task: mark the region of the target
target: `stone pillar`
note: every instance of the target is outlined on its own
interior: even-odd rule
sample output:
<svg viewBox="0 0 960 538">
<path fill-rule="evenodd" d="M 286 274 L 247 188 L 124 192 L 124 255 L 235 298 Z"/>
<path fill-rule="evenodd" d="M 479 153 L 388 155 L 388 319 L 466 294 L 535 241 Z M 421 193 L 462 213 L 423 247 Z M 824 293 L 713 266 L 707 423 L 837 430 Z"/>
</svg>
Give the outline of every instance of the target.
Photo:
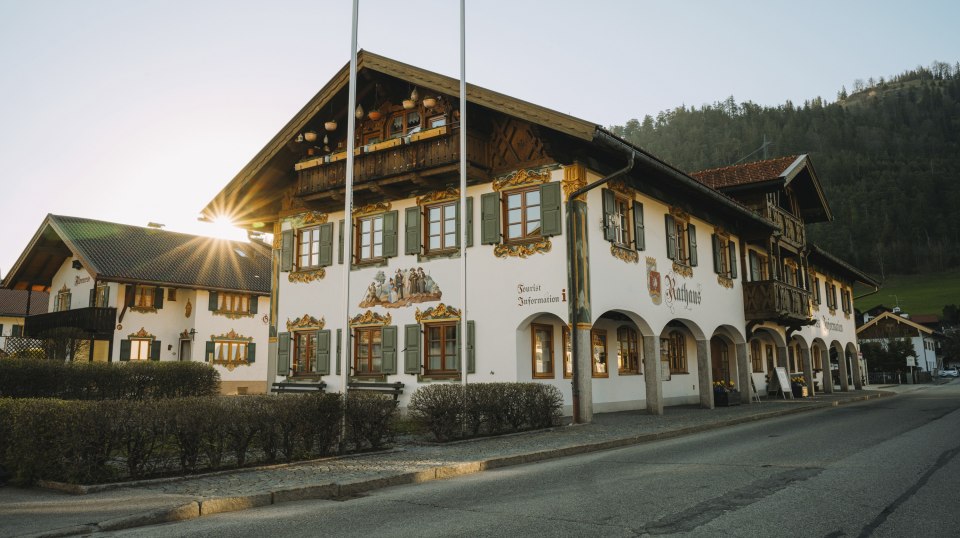
<svg viewBox="0 0 960 538">
<path fill-rule="evenodd" d="M 808 395 L 812 397 L 815 395 L 814 388 L 814 380 L 811 355 L 811 352 L 809 348 L 801 348 L 801 355 L 804 377 L 808 390 Z"/>
<path fill-rule="evenodd" d="M 577 348 L 572 350 L 579 371 L 578 380 L 580 407 L 580 418 L 582 423 L 591 423 L 593 414 L 592 403 L 592 373 L 593 367 L 591 326 L 587 324 L 578 324 L 576 328 L 578 341 Z"/>
<path fill-rule="evenodd" d="M 746 404 L 752 403 L 753 391 L 751 380 L 752 374 L 752 369 L 748 357 L 748 347 L 746 343 L 735 344 L 736 354 L 736 362 L 738 370 L 738 376 L 737 376 L 739 388 L 741 395 L 741 403 Z"/>
<path fill-rule="evenodd" d="M 776 352 L 777 358 L 777 362 L 776 366 L 782 367 L 786 370 L 788 375 L 787 377 L 789 382 L 789 375 L 788 354 L 786 346 L 777 346 Z M 793 399 L 792 388 L 788 383 L 788 387 L 780 387 L 787 399 Z M 775 372 L 771 372 L 775 383 L 779 384 L 779 378 Z"/>
<path fill-rule="evenodd" d="M 702 408 L 709 409 L 714 409 L 712 378 L 712 368 L 710 352 L 710 344 L 709 340 L 696 340 L 696 347 L 698 370 L 699 394 L 700 404 Z"/>
<path fill-rule="evenodd" d="M 858 356 L 854 355 L 851 359 L 853 378 L 854 390 L 863 390 L 863 384 L 861 376 L 860 361 Z"/>
<path fill-rule="evenodd" d="M 829 347 L 825 349 L 822 349 L 821 358 L 821 362 L 823 367 L 822 376 L 823 379 L 822 384 L 822 391 L 826 394 L 832 394 L 834 390 L 832 378 L 832 364 L 830 358 L 830 352 Z"/>
<path fill-rule="evenodd" d="M 572 350 L 575 365 L 574 376 L 574 422 L 590 423 L 593 415 L 592 404 L 592 346 L 590 330 L 592 326 L 589 262 L 588 257 L 588 238 L 587 205 L 584 196 L 568 200 L 566 217 L 567 261 L 570 326 L 577 336 L 577 344 Z M 584 167 L 574 166 L 565 169 L 565 179 L 585 184 L 586 179 Z"/>
<path fill-rule="evenodd" d="M 655 415 L 663 415 L 664 407 L 662 392 L 662 368 L 660 342 L 659 337 L 643 335 L 643 370 L 646 393 L 646 407 L 648 414 Z"/>
<path fill-rule="evenodd" d="M 845 351 L 838 351 L 839 375 L 840 379 L 841 391 L 845 392 L 849 391 L 849 384 L 847 376 L 847 357 Z"/>
</svg>

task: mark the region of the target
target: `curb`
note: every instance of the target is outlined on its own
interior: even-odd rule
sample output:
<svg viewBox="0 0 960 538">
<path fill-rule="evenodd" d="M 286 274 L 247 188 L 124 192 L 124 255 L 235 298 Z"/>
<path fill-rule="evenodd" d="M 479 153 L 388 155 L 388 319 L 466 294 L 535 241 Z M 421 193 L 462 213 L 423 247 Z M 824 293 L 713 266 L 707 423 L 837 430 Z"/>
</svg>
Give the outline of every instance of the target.
<svg viewBox="0 0 960 538">
<path fill-rule="evenodd" d="M 878 391 L 877 394 L 862 395 L 829 402 L 813 402 L 790 409 L 784 409 L 688 427 L 527 453 L 434 467 L 425 470 L 352 482 L 322 484 L 284 489 L 243 496 L 200 499 L 185 504 L 107 520 L 100 523 L 70 527 L 29 535 L 32 538 L 57 538 L 101 531 L 111 531 L 194 519 L 202 516 L 244 510 L 287 502 L 306 500 L 339 500 L 357 496 L 370 491 L 396 486 L 414 484 L 457 477 L 495 469 L 626 447 L 653 441 L 675 438 L 725 427 L 869 400 L 895 396 L 894 392 Z"/>
</svg>

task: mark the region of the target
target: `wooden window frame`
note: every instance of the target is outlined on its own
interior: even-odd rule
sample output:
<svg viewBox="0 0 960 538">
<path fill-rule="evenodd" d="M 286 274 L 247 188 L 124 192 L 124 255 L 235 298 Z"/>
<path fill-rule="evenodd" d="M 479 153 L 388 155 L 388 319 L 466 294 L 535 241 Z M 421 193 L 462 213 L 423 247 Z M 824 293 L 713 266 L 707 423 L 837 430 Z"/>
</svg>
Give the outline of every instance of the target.
<svg viewBox="0 0 960 538">
<path fill-rule="evenodd" d="M 621 248 L 634 250 L 633 237 L 634 233 L 632 229 L 634 227 L 632 214 L 633 210 L 632 204 L 633 200 L 615 191 L 611 191 L 613 194 L 613 205 L 611 217 L 613 217 L 608 225 L 612 226 L 614 236 L 613 245 Z"/>
<path fill-rule="evenodd" d="M 671 375 L 676 374 L 689 374 L 688 368 L 686 342 L 686 337 L 682 332 L 674 330 L 669 333 L 667 337 L 668 343 L 668 356 Z"/>
<path fill-rule="evenodd" d="M 750 348 L 752 368 L 752 373 L 764 373 L 763 364 L 763 359 L 762 346 L 760 340 L 752 340 L 750 343 Z"/>
<path fill-rule="evenodd" d="M 230 366 L 245 365 L 249 364 L 249 347 L 250 341 L 244 340 L 220 339 L 213 339 L 214 353 L 211 364 Z M 226 357 L 224 352 L 226 349 Z"/>
<path fill-rule="evenodd" d="M 423 250 L 425 255 L 433 255 L 437 254 L 450 253 L 458 250 L 458 237 L 459 231 L 457 227 L 459 202 L 458 200 L 449 200 L 424 206 L 422 215 L 423 219 Z M 440 228 L 439 234 L 440 246 L 436 248 L 431 248 L 431 238 L 436 237 L 431 232 L 431 226 L 432 221 L 431 210 L 439 210 L 440 214 L 439 224 Z M 448 224 L 453 227 L 452 236 L 453 234 L 452 244 L 447 244 L 447 237 L 452 233 L 446 230 Z M 446 208 L 453 208 L 453 215 L 452 219 L 446 218 Z"/>
<path fill-rule="evenodd" d="M 592 377 L 597 378 L 605 378 L 609 377 L 609 354 L 608 352 L 609 342 L 607 338 L 607 331 L 604 329 L 591 329 L 591 363 Z M 602 338 L 603 348 L 601 353 L 601 357 L 598 358 L 596 352 L 598 348 L 598 339 Z M 603 371 L 598 370 L 602 364 Z"/>
<path fill-rule="evenodd" d="M 543 239 L 542 231 L 543 227 L 542 199 L 539 186 L 514 189 L 502 193 L 503 204 L 501 217 L 503 222 L 502 233 L 504 244 L 525 244 Z M 520 196 L 520 206 L 514 209 L 520 209 L 520 222 L 513 222 L 509 221 L 510 211 L 510 199 L 515 196 Z M 517 237 L 510 237 L 510 224 L 519 224 L 521 228 L 521 234 Z M 537 204 L 527 204 L 527 196 L 534 192 L 539 199 Z M 534 233 L 526 233 L 529 222 L 540 222 Z M 530 210 L 535 207 L 539 210 L 539 219 L 528 219 Z"/>
<path fill-rule="evenodd" d="M 453 368 L 447 367 L 451 364 L 455 364 L 457 359 L 456 355 L 459 345 L 456 335 L 458 321 L 446 321 L 442 322 L 432 322 L 423 324 L 423 368 L 424 376 L 435 377 L 457 377 L 461 371 L 457 368 Z M 431 330 L 439 330 L 440 357 L 441 367 L 438 369 L 430 369 L 430 352 Z M 447 332 L 451 327 L 454 331 L 454 350 L 452 356 L 448 356 L 446 349 L 448 341 Z"/>
<path fill-rule="evenodd" d="M 572 379 L 572 340 L 570 328 L 565 324 L 561 329 L 563 356 L 563 377 L 566 379 Z"/>
<path fill-rule="evenodd" d="M 354 357 L 352 368 L 353 370 L 353 375 L 360 377 L 365 376 L 380 376 L 384 374 L 383 361 L 383 328 L 378 326 L 353 327 Z M 374 351 L 374 337 L 379 337 L 380 350 L 378 355 Z M 366 339 L 367 352 L 365 357 L 361 357 L 360 349 Z M 364 361 L 366 364 L 366 370 L 362 372 L 360 367 Z M 379 367 L 375 368 L 376 359 L 379 359 Z"/>
<path fill-rule="evenodd" d="M 618 354 L 618 374 L 625 375 L 641 374 L 641 354 L 639 344 L 640 339 L 639 332 L 632 327 L 625 325 L 617 328 Z M 628 359 L 624 368 L 624 349 L 626 343 Z"/>
<path fill-rule="evenodd" d="M 418 129 L 422 129 L 424 122 L 423 114 L 419 110 L 415 109 L 408 110 L 404 109 L 393 113 L 388 117 L 384 125 L 385 132 L 384 135 L 384 140 L 390 140 L 396 138 L 401 138 Z M 402 118 L 402 129 L 398 132 L 392 131 L 393 121 L 398 117 Z M 410 127 L 408 117 L 415 114 L 419 117 L 419 121 L 416 126 Z"/>
<path fill-rule="evenodd" d="M 688 231 L 689 221 L 675 216 L 674 223 L 676 236 L 675 251 L 675 260 L 678 264 L 691 267 L 690 260 L 690 251 Z"/>
<path fill-rule="evenodd" d="M 151 286 L 141 285 L 137 284 L 134 289 L 134 299 L 131 306 L 142 308 L 155 308 L 155 302 L 156 286 Z"/>
<path fill-rule="evenodd" d="M 814 280 L 813 287 L 814 287 L 813 294 L 813 303 L 819 306 L 822 302 L 821 292 L 820 287 L 820 280 L 818 276 L 814 276 Z"/>
<path fill-rule="evenodd" d="M 551 379 L 555 377 L 554 360 L 553 326 L 546 324 L 534 324 L 531 324 L 531 358 L 532 376 L 536 379 Z M 547 332 L 546 343 L 548 347 L 546 354 L 546 360 L 542 362 L 547 366 L 546 371 L 538 372 L 537 367 L 537 330 Z"/>
<path fill-rule="evenodd" d="M 301 376 L 313 375 L 317 367 L 318 353 L 318 332 L 315 330 L 308 330 L 304 331 L 292 331 L 292 347 L 290 355 L 290 368 L 292 377 Z M 301 368 L 305 360 L 307 368 Z"/>
<path fill-rule="evenodd" d="M 296 233 L 296 263 L 295 265 L 297 270 L 310 270 L 320 268 L 320 225 L 298 229 Z M 306 256 L 307 263 L 303 262 Z M 306 252 L 304 251 L 306 246 Z"/>
<path fill-rule="evenodd" d="M 129 359 L 130 361 L 139 360 L 151 360 L 151 350 L 154 340 L 153 338 L 141 338 L 134 337 L 129 338 L 130 346 L 130 354 Z M 142 350 L 145 350 L 145 356 L 140 356 Z"/>
<path fill-rule="evenodd" d="M 355 260 L 358 265 L 382 262 L 386 257 L 383 252 L 384 246 L 384 234 L 385 236 L 384 223 L 385 213 L 379 213 L 355 218 L 355 231 L 354 252 Z M 363 231 L 362 224 L 367 221 L 371 222 L 371 228 L 368 234 Z M 376 236 L 377 230 L 375 225 L 379 222 L 380 243 L 376 243 Z M 367 246 L 363 244 L 364 235 L 370 235 L 370 242 Z M 375 252 L 378 244 L 380 248 L 380 254 L 376 256 Z M 368 248 L 369 252 L 364 252 L 364 248 Z"/>
<path fill-rule="evenodd" d="M 95 297 L 94 306 L 97 307 L 105 308 L 109 306 L 109 284 L 105 283 L 98 283 L 95 288 Z"/>
<path fill-rule="evenodd" d="M 68 290 L 62 290 L 57 293 L 55 304 L 55 311 L 59 312 L 66 311 L 71 309 L 72 296 L 72 292 Z"/>
<path fill-rule="evenodd" d="M 218 294 L 217 298 L 218 304 L 218 313 L 235 314 L 250 314 L 250 303 L 258 298 L 249 295 L 223 292 Z"/>
</svg>

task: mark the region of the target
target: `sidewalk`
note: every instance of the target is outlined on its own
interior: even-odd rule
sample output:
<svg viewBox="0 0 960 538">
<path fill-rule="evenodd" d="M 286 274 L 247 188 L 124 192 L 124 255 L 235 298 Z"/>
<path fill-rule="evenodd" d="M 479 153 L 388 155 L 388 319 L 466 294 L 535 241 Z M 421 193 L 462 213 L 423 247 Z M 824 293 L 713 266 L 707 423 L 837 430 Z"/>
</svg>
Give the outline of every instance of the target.
<svg viewBox="0 0 960 538">
<path fill-rule="evenodd" d="M 927 385 L 878 386 L 868 390 L 817 396 L 800 400 L 766 400 L 761 403 L 709 410 L 691 406 L 667 407 L 663 416 L 650 416 L 641 411 L 598 414 L 589 425 L 564 426 L 549 430 L 444 444 L 404 441 L 387 451 L 251 469 L 221 472 L 186 478 L 163 479 L 93 488 L 81 495 L 41 488 L 0 487 L 0 536 L 64 536 L 149 525 L 297 500 L 342 498 L 385 487 L 435 480 L 496 468 L 630 445 L 799 412 L 845 404 L 915 390 Z"/>
</svg>

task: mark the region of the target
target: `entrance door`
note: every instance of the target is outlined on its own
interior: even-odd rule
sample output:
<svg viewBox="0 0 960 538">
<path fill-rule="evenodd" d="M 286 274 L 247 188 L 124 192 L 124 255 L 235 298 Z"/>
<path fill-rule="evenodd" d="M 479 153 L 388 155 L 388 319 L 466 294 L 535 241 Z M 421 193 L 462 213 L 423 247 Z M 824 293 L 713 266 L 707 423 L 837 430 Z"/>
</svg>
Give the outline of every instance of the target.
<svg viewBox="0 0 960 538">
<path fill-rule="evenodd" d="M 730 377 L 729 352 L 729 347 L 726 342 L 719 338 L 714 337 L 711 341 L 711 353 L 712 373 L 714 381 L 722 381 L 725 385 L 729 385 Z"/>
<path fill-rule="evenodd" d="M 191 340 L 180 340 L 179 352 L 178 359 L 181 361 L 191 361 Z"/>
</svg>

